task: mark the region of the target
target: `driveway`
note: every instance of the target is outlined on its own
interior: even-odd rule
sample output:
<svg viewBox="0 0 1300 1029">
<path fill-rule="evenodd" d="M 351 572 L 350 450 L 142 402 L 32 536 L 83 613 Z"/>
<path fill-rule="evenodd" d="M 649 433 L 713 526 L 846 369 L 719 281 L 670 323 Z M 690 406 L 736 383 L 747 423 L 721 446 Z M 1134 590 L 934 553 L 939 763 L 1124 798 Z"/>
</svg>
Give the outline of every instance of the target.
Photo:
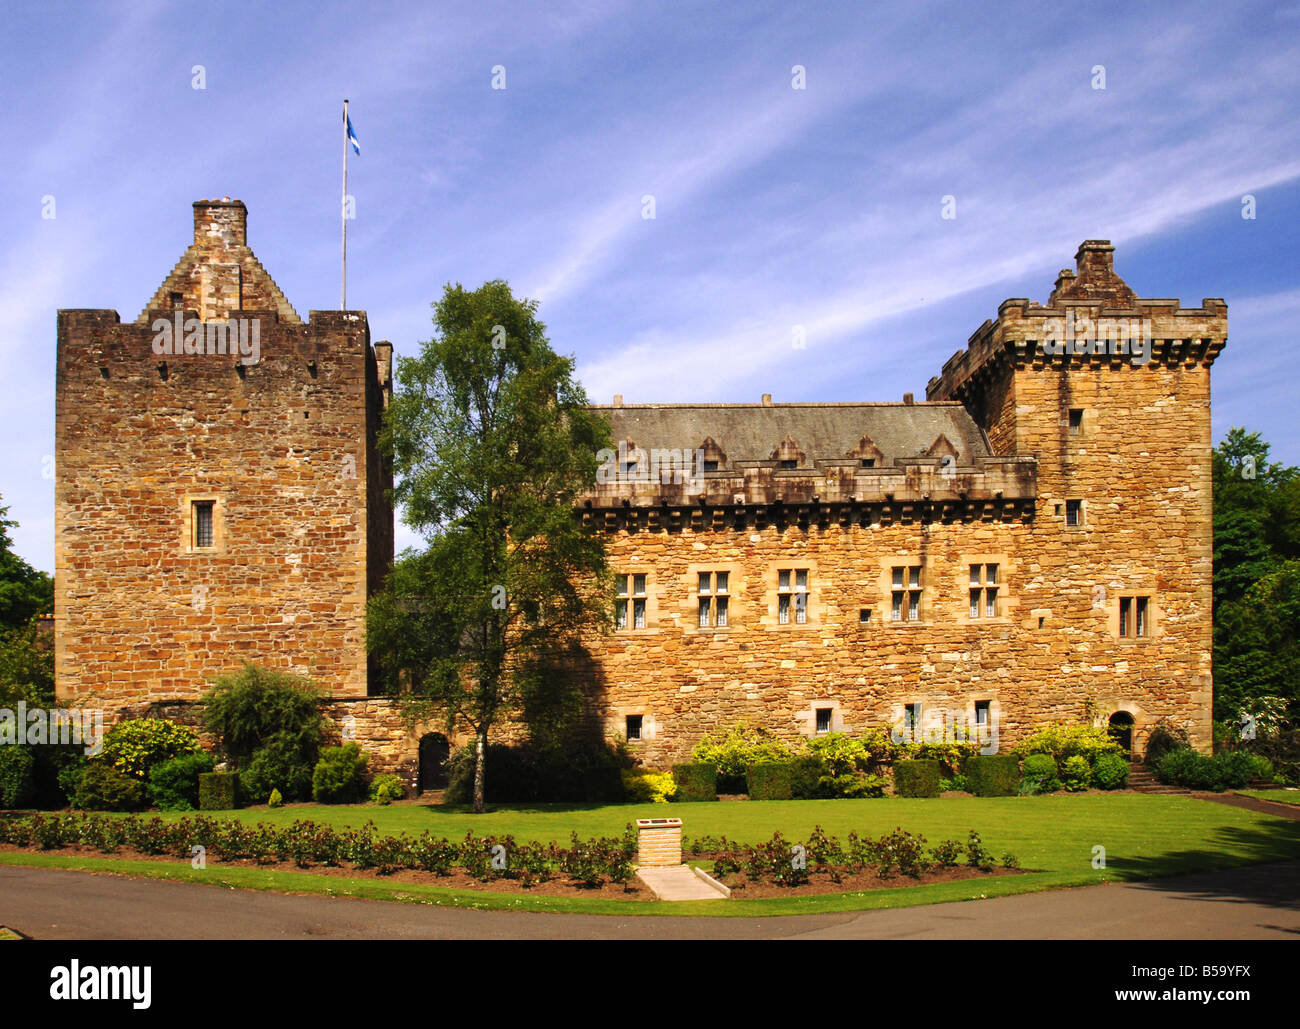
<svg viewBox="0 0 1300 1029">
<path fill-rule="evenodd" d="M 478 911 L 393 902 L 290 895 L 48 869 L 0 867 L 0 924 L 41 939 L 519 939 L 975 939 L 1300 939 L 1300 860 L 1132 884 L 1095 886 L 984 900 L 869 912 L 762 918 L 627 917 Z"/>
</svg>

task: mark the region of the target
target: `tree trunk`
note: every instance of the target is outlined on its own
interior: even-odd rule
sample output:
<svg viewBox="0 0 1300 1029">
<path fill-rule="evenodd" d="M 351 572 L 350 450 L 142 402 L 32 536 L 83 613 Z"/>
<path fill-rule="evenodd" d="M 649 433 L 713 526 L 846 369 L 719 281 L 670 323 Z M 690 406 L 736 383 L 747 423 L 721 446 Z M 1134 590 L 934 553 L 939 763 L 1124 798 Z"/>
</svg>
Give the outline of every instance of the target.
<svg viewBox="0 0 1300 1029">
<path fill-rule="evenodd" d="M 487 731 L 485 726 L 479 729 L 476 739 L 476 764 L 475 769 L 473 809 L 475 813 L 483 813 L 485 809 L 484 787 L 485 779 L 485 766 Z"/>
</svg>

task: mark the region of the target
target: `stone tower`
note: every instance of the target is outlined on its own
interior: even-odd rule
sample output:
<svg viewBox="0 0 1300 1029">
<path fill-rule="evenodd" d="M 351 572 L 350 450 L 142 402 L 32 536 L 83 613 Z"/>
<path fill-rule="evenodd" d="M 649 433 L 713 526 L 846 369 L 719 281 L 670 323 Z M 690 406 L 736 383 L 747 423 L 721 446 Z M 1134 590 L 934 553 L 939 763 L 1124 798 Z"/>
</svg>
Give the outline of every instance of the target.
<svg viewBox="0 0 1300 1029">
<path fill-rule="evenodd" d="M 247 245 L 247 209 L 241 201 L 225 198 L 194 203 L 194 241 L 133 323 L 124 324 L 115 310 L 58 311 L 56 446 L 56 683 L 58 699 L 114 707 L 154 700 L 194 698 L 218 675 L 249 661 L 310 675 L 334 697 L 365 697 L 369 688 L 363 626 L 366 602 L 393 560 L 392 476 L 377 452 L 376 437 L 390 388 L 391 344 L 370 341 L 367 317 L 362 311 L 312 311 L 304 323 Z"/>
<path fill-rule="evenodd" d="M 928 385 L 929 400 L 962 400 L 1000 454 L 1034 455 L 1038 463 L 1037 514 L 1023 542 L 1038 571 L 1025 583 L 1021 605 L 1054 624 L 1061 680 L 1073 682 L 1104 710 L 1128 711 L 1141 722 L 1167 716 L 1190 727 L 1194 742 L 1207 749 L 1211 743 L 1213 515 L 1211 461 L 1210 367 L 1227 340 L 1227 306 L 1221 299 L 1204 299 L 1199 308 L 1184 308 L 1177 299 L 1140 299 L 1113 269 L 1113 248 L 1107 240 L 1085 240 L 1076 251 L 1077 271 L 1061 270 L 1046 306 L 1015 298 L 1001 303 L 996 321 L 986 322 Z"/>
</svg>

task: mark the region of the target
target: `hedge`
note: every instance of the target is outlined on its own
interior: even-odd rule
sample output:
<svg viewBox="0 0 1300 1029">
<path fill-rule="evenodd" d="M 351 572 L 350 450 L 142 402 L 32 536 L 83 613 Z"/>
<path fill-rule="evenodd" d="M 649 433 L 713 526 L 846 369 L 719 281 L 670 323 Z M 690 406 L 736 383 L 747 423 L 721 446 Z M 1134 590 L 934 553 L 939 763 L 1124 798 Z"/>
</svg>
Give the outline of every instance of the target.
<svg viewBox="0 0 1300 1029">
<path fill-rule="evenodd" d="M 894 767 L 894 782 L 896 794 L 901 797 L 922 798 L 938 797 L 940 791 L 941 769 L 939 760 L 914 759 L 897 761 Z"/>
<path fill-rule="evenodd" d="M 751 800 L 787 800 L 793 797 L 793 779 L 792 768 L 788 762 L 764 762 L 748 767 L 746 779 L 748 794 Z"/>
<path fill-rule="evenodd" d="M 35 758 L 26 746 L 6 745 L 0 747 L 0 808 L 14 809 L 28 806 L 36 797 L 36 787 Z"/>
<path fill-rule="evenodd" d="M 1016 756 L 1009 755 L 976 755 L 968 759 L 965 771 L 970 792 L 977 796 L 989 797 L 1014 795 L 1017 791 L 1020 781 L 1020 764 Z"/>
<path fill-rule="evenodd" d="M 677 785 L 677 792 L 674 799 L 680 802 L 705 801 L 717 801 L 717 768 L 703 763 L 675 764 L 673 770 L 674 779 Z"/>
<path fill-rule="evenodd" d="M 200 810 L 229 810 L 238 807 L 237 799 L 239 794 L 239 777 L 237 773 L 228 773 L 215 772 L 200 774 L 198 778 L 199 785 L 198 794 Z"/>
</svg>

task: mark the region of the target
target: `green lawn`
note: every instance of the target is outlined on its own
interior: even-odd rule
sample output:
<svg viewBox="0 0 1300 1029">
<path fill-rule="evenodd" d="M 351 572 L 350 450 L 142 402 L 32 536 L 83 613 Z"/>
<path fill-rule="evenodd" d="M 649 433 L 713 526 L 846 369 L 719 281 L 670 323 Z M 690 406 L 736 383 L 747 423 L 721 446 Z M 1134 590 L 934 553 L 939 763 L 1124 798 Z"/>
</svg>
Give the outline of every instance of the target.
<svg viewBox="0 0 1300 1029">
<path fill-rule="evenodd" d="M 1274 790 L 1243 790 L 1235 791 L 1241 795 L 1271 802 L 1293 805 L 1300 805 L 1300 790 L 1288 789 L 1276 789 Z"/>
<path fill-rule="evenodd" d="M 718 835 L 754 843 L 777 830 L 796 841 L 818 824 L 834 835 L 886 833 L 897 826 L 922 834 L 932 843 L 976 829 L 995 856 L 1012 851 L 1029 874 L 888 890 L 786 899 L 675 904 L 466 893 L 365 878 L 349 879 L 214 865 L 195 873 L 187 865 L 21 853 L 0 855 L 0 863 L 90 868 L 252 888 L 329 893 L 477 907 L 638 914 L 776 915 L 903 906 L 1202 871 L 1300 856 L 1300 822 L 1182 796 L 1089 794 L 1039 797 L 737 802 L 662 805 L 582 807 L 556 805 L 498 809 L 482 815 L 425 805 L 353 806 L 298 805 L 276 810 L 261 808 L 230 813 L 244 820 L 286 824 L 302 817 L 341 827 L 372 821 L 385 833 L 432 831 L 455 838 L 471 829 L 478 835 L 512 833 L 518 840 L 565 841 L 574 830 L 581 837 L 618 834 L 630 819 L 669 814 L 683 818 L 685 836 Z M 1093 868 L 1094 847 L 1105 847 L 1105 868 Z"/>
</svg>

